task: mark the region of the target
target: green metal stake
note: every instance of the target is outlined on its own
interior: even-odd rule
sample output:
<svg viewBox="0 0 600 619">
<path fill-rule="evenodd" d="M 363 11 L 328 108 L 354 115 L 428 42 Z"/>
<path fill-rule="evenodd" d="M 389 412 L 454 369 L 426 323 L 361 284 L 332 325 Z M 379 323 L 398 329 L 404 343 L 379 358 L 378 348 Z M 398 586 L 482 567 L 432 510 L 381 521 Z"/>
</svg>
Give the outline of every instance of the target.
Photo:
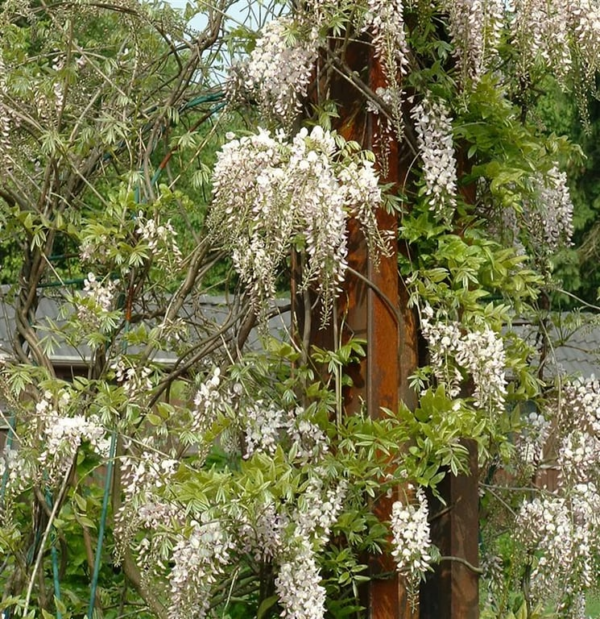
<svg viewBox="0 0 600 619">
<path fill-rule="evenodd" d="M 91 586 L 90 597 L 87 618 L 92 619 L 99 576 L 100 566 L 102 555 L 103 538 L 104 538 L 107 516 L 113 467 L 116 449 L 116 431 L 113 430 L 111 438 L 109 457 L 106 474 L 102 508 L 95 559 L 94 570 Z"/>
<path fill-rule="evenodd" d="M 58 560 L 58 552 L 55 543 L 55 536 L 53 531 L 51 541 L 51 553 L 53 573 L 54 594 L 57 601 L 61 601 L 60 580 Z M 51 510 L 53 505 L 52 495 L 48 489 L 46 492 L 46 503 Z M 58 607 L 56 610 L 56 619 L 62 619 L 62 613 Z"/>
</svg>

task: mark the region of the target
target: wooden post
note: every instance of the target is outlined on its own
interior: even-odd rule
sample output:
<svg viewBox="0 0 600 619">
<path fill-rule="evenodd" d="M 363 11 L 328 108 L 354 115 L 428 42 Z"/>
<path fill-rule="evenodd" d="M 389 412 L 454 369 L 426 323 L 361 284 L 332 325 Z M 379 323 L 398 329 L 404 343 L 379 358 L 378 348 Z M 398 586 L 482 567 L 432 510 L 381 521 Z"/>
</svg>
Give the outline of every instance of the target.
<svg viewBox="0 0 600 619">
<path fill-rule="evenodd" d="M 478 563 L 479 529 L 478 458 L 476 442 L 472 440 L 464 440 L 463 444 L 468 450 L 468 473 L 455 476 L 449 472 L 439 488 L 444 504 L 430 497 L 430 512 L 432 519 L 432 541 L 439 549 L 443 557 L 450 557 L 442 561 L 428 578 L 421 590 L 420 602 L 421 610 L 421 619 L 479 619 L 479 584 Z M 457 159 L 458 176 L 462 177 L 468 172 L 469 166 L 465 151 L 458 150 Z M 472 184 L 459 188 L 466 203 L 474 204 L 476 200 L 476 186 Z"/>
<path fill-rule="evenodd" d="M 416 394 L 410 389 L 408 379 L 418 367 L 419 336 L 416 316 L 408 306 L 408 293 L 398 275 L 398 245 L 394 242 L 391 256 L 380 257 L 378 267 L 368 254 L 365 240 L 356 222 L 350 221 L 348 228 L 349 270 L 337 308 L 338 318 L 343 317 L 343 331 L 338 338 L 343 342 L 352 336 L 367 339 L 367 357 L 350 372 L 354 385 L 344 393 L 344 414 L 356 413 L 364 402 L 371 417 L 379 418 L 382 408 L 397 409 L 401 400 L 410 408 L 416 407 Z M 474 619 L 478 616 L 477 574 L 460 562 L 460 558 L 477 566 L 477 455 L 470 444 L 472 476 L 448 477 L 443 492 L 452 508 L 433 521 L 433 542 L 440 546 L 444 555 L 458 557 L 459 561 L 444 561 L 421 597 L 423 608 L 413 610 L 409 604 L 406 589 L 391 556 L 373 557 L 369 560 L 370 574 L 373 578 L 364 599 L 370 619 Z M 385 175 L 380 179 L 385 183 L 394 183 L 400 190 L 405 181 L 414 155 L 396 141 L 381 145 L 373 138 L 379 131 L 380 116 L 367 112 L 365 96 L 342 76 L 334 72 L 328 85 L 330 97 L 339 104 L 339 121 L 335 127 L 342 136 L 374 151 L 379 161 L 386 156 Z M 359 41 L 348 44 L 344 60 L 349 75 L 360 75 L 374 93 L 388 83 L 371 46 Z M 341 323 L 324 331 L 318 331 L 319 317 L 312 316 L 309 343 L 330 347 L 335 344 L 335 334 Z M 378 227 L 397 239 L 397 217 L 381 211 L 377 215 Z M 392 503 L 400 497 L 398 493 L 379 499 L 374 508 L 381 520 L 390 520 Z M 294 303 L 301 324 L 306 304 L 297 294 Z M 386 578 L 377 579 L 379 574 L 387 574 Z"/>
<path fill-rule="evenodd" d="M 476 444 L 472 439 L 463 441 L 468 450 L 469 474 L 447 475 L 439 489 L 446 503 L 445 505 L 438 501 L 431 501 L 432 540 L 438 547 L 442 556 L 447 558 L 443 559 L 421 589 L 421 619 L 478 619 L 479 615 L 478 544 L 478 468 Z"/>
<path fill-rule="evenodd" d="M 416 320 L 407 306 L 408 297 L 404 289 L 400 290 L 398 270 L 397 217 L 380 210 L 377 214 L 378 228 L 391 237 L 393 251 L 387 256 L 369 256 L 364 238 L 356 221 L 351 221 L 348 226 L 349 270 L 338 304 L 338 316 L 343 316 L 342 342 L 351 336 L 367 339 L 367 354 L 365 359 L 350 371 L 354 384 L 345 394 L 345 414 L 356 413 L 365 403 L 370 416 L 379 418 L 382 408 L 397 410 L 400 398 L 412 405 L 416 399 L 408 386 L 408 378 L 417 367 L 417 341 Z M 340 119 L 336 129 L 344 138 L 358 142 L 364 148 L 374 150 L 380 162 L 382 156 L 386 156 L 385 174 L 381 182 L 397 184 L 398 188 L 406 176 L 401 169 L 398 144 L 395 140 L 388 144 L 383 136 L 381 145 L 375 142 L 374 135 L 384 133 L 378 128 L 379 116 L 367 112 L 365 96 L 339 75 L 333 77 L 329 85 L 331 97 L 340 104 Z M 372 619 L 416 619 L 419 613 L 411 609 L 404 584 L 397 574 L 395 564 L 391 556 L 371 557 L 369 564 L 372 579 L 364 601 L 368 607 L 368 616 Z M 349 71 L 365 76 L 365 68 L 368 72 L 367 82 L 372 91 L 387 85 L 380 63 L 374 56 L 372 47 L 359 41 L 348 46 L 344 60 Z M 373 508 L 382 520 L 390 520 L 392 503 L 398 498 L 397 494 L 379 500 Z M 331 333 L 326 334 L 313 332 L 312 341 L 322 343 L 333 340 Z"/>
</svg>

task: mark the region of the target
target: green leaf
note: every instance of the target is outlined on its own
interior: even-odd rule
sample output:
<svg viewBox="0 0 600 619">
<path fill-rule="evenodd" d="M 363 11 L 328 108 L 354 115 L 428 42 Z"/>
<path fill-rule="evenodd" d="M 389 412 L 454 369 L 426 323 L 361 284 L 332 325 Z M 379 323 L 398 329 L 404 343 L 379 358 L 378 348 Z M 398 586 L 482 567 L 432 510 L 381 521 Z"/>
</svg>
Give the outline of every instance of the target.
<svg viewBox="0 0 600 619">
<path fill-rule="evenodd" d="M 55 596 L 54 597 L 54 601 L 57 611 L 59 611 L 63 616 L 67 614 L 67 608 L 65 604 L 59 599 Z"/>
<path fill-rule="evenodd" d="M 257 619 L 262 619 L 271 608 L 276 604 L 279 596 L 275 595 L 270 597 L 263 600 L 258 609 L 257 614 Z"/>
<path fill-rule="evenodd" d="M 524 601 L 518 610 L 515 616 L 515 619 L 526 619 L 528 618 L 527 605 Z"/>
<path fill-rule="evenodd" d="M 82 496 L 77 493 L 73 493 L 73 499 L 81 511 L 83 512 L 86 510 L 87 506 L 87 502 Z"/>
<path fill-rule="evenodd" d="M 153 413 L 149 413 L 147 416 L 148 421 L 153 425 L 156 426 L 163 425 L 164 421 L 162 417 L 158 415 Z"/>
</svg>

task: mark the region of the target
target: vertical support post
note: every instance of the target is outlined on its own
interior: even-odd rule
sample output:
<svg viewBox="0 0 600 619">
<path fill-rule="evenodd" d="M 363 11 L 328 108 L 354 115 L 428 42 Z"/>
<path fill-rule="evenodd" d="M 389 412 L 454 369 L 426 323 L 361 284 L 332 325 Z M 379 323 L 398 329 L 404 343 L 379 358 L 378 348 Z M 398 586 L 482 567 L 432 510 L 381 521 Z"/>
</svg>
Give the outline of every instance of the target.
<svg viewBox="0 0 600 619">
<path fill-rule="evenodd" d="M 416 316 L 408 306 L 408 292 L 398 277 L 398 246 L 395 240 L 392 255 L 381 258 L 377 268 L 368 254 L 365 241 L 356 221 L 348 225 L 348 263 L 352 270 L 343 285 L 343 292 L 338 302 L 338 316 L 343 318 L 343 333 L 337 338 L 335 329 L 318 332 L 318 317 L 311 320 L 309 341 L 321 345 L 343 342 L 351 336 L 367 339 L 367 356 L 349 372 L 354 384 L 344 395 L 345 414 L 353 414 L 366 404 L 369 415 L 379 418 L 382 408 L 397 409 L 401 400 L 412 409 L 416 406 L 416 395 L 409 385 L 409 378 L 418 366 L 419 340 Z M 477 566 L 478 525 L 477 456 L 474 445 L 469 445 L 471 476 L 448 477 L 443 492 L 452 508 L 434 520 L 433 542 L 440 546 L 444 555 L 458 557 L 459 561 L 443 561 L 430 595 L 423 595 L 420 609 L 411 609 L 404 583 L 397 574 L 392 556 L 372 557 L 369 562 L 371 581 L 365 599 L 370 619 L 476 619 L 478 615 L 478 576 L 459 559 Z M 377 151 L 374 134 L 378 132 L 380 118 L 368 113 L 364 95 L 351 86 L 345 77 L 333 75 L 329 84 L 329 97 L 339 103 L 339 121 L 335 127 L 344 138 L 358 142 L 364 147 Z M 389 84 L 369 44 L 355 40 L 347 45 L 344 61 L 349 73 L 359 74 L 373 92 Z M 409 173 L 411 157 L 394 139 L 376 155 L 386 156 L 385 174 L 381 181 L 401 187 Z M 399 492 L 380 498 L 373 508 L 381 520 L 390 520 L 392 503 L 398 499 Z M 397 239 L 397 221 L 395 215 L 382 212 L 377 215 L 379 228 Z M 300 319 L 308 307 L 297 294 L 293 304 Z"/>
<path fill-rule="evenodd" d="M 354 272 L 348 275 L 340 303 L 339 314 L 344 316 L 344 331 L 342 339 L 352 336 L 365 338 L 367 342 L 367 354 L 365 359 L 351 371 L 354 386 L 345 393 L 345 414 L 357 412 L 365 403 L 369 415 L 378 419 L 382 408 L 397 410 L 401 398 L 413 404 L 414 396 L 408 386 L 408 377 L 417 367 L 417 340 L 416 321 L 407 306 L 407 294 L 401 294 L 398 274 L 397 217 L 382 210 L 377 214 L 378 228 L 391 237 L 392 249 L 389 256 L 380 256 L 377 265 L 373 256 L 369 256 L 364 238 L 356 222 L 350 222 L 348 229 L 348 264 Z M 365 148 L 375 150 L 379 161 L 385 156 L 385 165 L 380 166 L 382 181 L 400 186 L 406 175 L 402 170 L 397 140 L 387 143 L 387 137 L 381 137 L 381 144 L 375 143 L 374 134 L 384 135 L 384 131 L 378 125 L 380 117 L 366 112 L 366 102 L 363 95 L 349 86 L 347 81 L 338 77 L 330 83 L 331 97 L 340 103 L 340 121 L 338 130 L 345 139 L 357 141 Z M 369 619 L 416 619 L 419 613 L 409 605 L 406 587 L 396 571 L 396 565 L 390 555 L 371 557 L 369 564 L 371 580 L 366 597 Z M 371 46 L 356 41 L 347 47 L 345 61 L 347 68 L 364 76 L 367 68 L 369 87 L 374 91 L 388 85 L 379 60 L 375 57 Z M 383 520 L 390 520 L 392 503 L 399 498 L 397 492 L 391 496 L 379 498 L 374 506 L 375 513 Z"/>
<path fill-rule="evenodd" d="M 377 269 L 371 259 L 368 266 L 368 279 L 373 284 L 368 293 L 367 334 L 368 349 L 367 368 L 367 401 L 369 413 L 374 419 L 380 416 L 382 407 L 397 410 L 401 399 L 409 405 L 414 404 L 415 396 L 408 384 L 408 378 L 417 367 L 417 345 L 418 337 L 414 315 L 408 308 L 408 295 L 401 288 L 398 273 L 398 248 L 396 240 L 392 255 L 381 258 Z M 419 610 L 410 606 L 404 581 L 396 574 L 394 578 L 383 580 L 373 580 L 370 587 L 370 619 L 417 619 Z M 387 175 L 382 180 L 399 188 L 406 176 L 397 140 L 378 145 L 373 135 L 379 134 L 382 143 L 388 139 L 379 125 L 381 118 L 370 116 L 369 121 L 369 147 L 375 151 L 387 149 L 386 155 L 376 152 L 379 158 L 386 156 Z M 371 52 L 369 82 L 372 91 L 387 87 L 388 83 L 379 60 Z M 399 498 L 398 489 L 392 496 L 379 498 L 374 510 L 382 520 L 390 520 L 393 503 Z M 379 229 L 391 233 L 398 239 L 397 215 L 379 211 L 378 216 Z M 371 574 L 375 576 L 382 571 L 395 573 L 396 565 L 389 555 L 371 560 Z"/>
<path fill-rule="evenodd" d="M 469 474 L 447 475 L 439 489 L 446 502 L 446 506 L 435 500 L 432 505 L 432 540 L 438 547 L 444 559 L 437 565 L 433 574 L 428 578 L 421 591 L 421 619 L 479 619 L 479 587 L 478 574 L 473 568 L 478 568 L 478 463 L 476 443 L 472 440 L 464 440 L 464 444 L 468 451 Z"/>
<path fill-rule="evenodd" d="M 449 557 L 440 563 L 421 589 L 421 619 L 479 619 L 479 574 L 470 567 L 478 568 L 479 525 L 478 458 L 476 442 L 471 439 L 462 441 L 468 452 L 468 474 L 452 475 L 449 471 L 439 490 L 445 504 L 430 498 L 432 519 L 431 531 L 432 541 L 440 550 L 442 556 Z M 476 186 L 472 184 L 459 188 L 466 203 L 474 204 L 476 200 Z M 468 172 L 469 166 L 465 151 L 458 151 L 457 156 L 458 173 L 461 178 Z"/>
</svg>

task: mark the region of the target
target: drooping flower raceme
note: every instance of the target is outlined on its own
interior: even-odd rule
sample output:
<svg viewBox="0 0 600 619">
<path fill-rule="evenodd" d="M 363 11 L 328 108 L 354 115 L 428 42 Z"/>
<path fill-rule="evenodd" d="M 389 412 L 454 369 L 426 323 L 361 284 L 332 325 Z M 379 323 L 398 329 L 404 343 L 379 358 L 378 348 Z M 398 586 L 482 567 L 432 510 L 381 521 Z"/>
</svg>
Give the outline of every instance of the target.
<svg viewBox="0 0 600 619">
<path fill-rule="evenodd" d="M 138 397 L 149 394 L 152 388 L 152 382 L 150 378 L 152 371 L 150 367 L 139 367 L 139 364 L 133 363 L 125 357 L 122 356 L 117 358 L 113 365 L 116 380 L 121 384 L 126 395 L 133 401 Z"/>
<path fill-rule="evenodd" d="M 596 436 L 587 432 L 575 430 L 566 435 L 561 442 L 558 455 L 558 464 L 560 469 L 561 483 L 571 485 L 584 482 L 590 479 L 598 478 L 600 470 L 600 439 Z"/>
<path fill-rule="evenodd" d="M 281 617 L 289 619 L 323 619 L 325 611 L 326 590 L 321 584 L 320 570 L 317 564 L 314 551 L 307 542 L 303 540 L 290 556 L 289 560 L 282 563 L 275 582 L 276 589 L 282 609 Z"/>
<path fill-rule="evenodd" d="M 476 407 L 501 412 L 503 408 L 506 391 L 505 364 L 505 356 L 503 342 L 493 330 L 486 326 L 481 330 L 468 332 L 463 335 L 456 350 L 456 362 L 470 373 L 474 384 L 473 398 Z"/>
<path fill-rule="evenodd" d="M 281 555 L 285 541 L 285 532 L 289 523 L 288 514 L 278 512 L 273 502 L 265 504 L 259 504 L 256 509 L 258 513 L 253 522 L 249 520 L 240 523 L 238 533 L 242 541 L 241 549 L 244 554 L 250 554 L 258 561 L 272 561 Z"/>
<path fill-rule="evenodd" d="M 170 221 L 162 223 L 159 218 L 146 218 L 141 210 L 137 219 L 137 232 L 142 240 L 146 242 L 155 262 L 160 265 L 169 265 L 173 259 L 176 264 L 180 262 L 182 257 L 181 252 L 176 241 L 177 233 Z"/>
<path fill-rule="evenodd" d="M 0 519 L 4 520 L 11 517 L 10 510 L 10 506 L 13 498 L 19 495 L 23 488 L 27 486 L 36 475 L 35 464 L 25 458 L 21 449 L 10 448 L 6 444 L 4 448 L 0 453 L 0 478 L 2 481 L 4 492 L 3 500 L 0 506 Z"/>
<path fill-rule="evenodd" d="M 82 324 L 89 332 L 96 331 L 105 332 L 115 326 L 110 318 L 110 313 L 114 308 L 115 292 L 119 283 L 118 280 L 99 280 L 94 273 L 90 272 L 85 279 L 83 294 L 77 293 L 73 296 L 73 300 L 76 306 L 77 315 Z"/>
<path fill-rule="evenodd" d="M 7 92 L 6 83 L 6 68 L 1 48 L 0 51 L 0 161 L 5 169 L 12 170 L 12 163 L 10 155 L 11 145 L 11 119 L 8 110 L 3 101 Z"/>
<path fill-rule="evenodd" d="M 219 520 L 204 523 L 193 522 L 190 535 L 180 535 L 173 552 L 174 567 L 169 577 L 172 601 L 169 611 L 169 619 L 202 619 L 210 606 L 211 589 L 217 582 L 225 567 L 230 561 L 230 553 L 235 547 Z"/>
<path fill-rule="evenodd" d="M 598 67 L 598 54 L 600 50 L 598 39 L 600 28 L 600 10 L 597 3 L 586 0 L 575 0 L 567 3 L 562 0 L 515 0 L 510 4 L 514 14 L 511 20 L 512 35 L 521 52 L 518 67 L 521 74 L 526 75 L 534 63 L 540 62 L 553 69 L 558 78 L 563 80 L 568 74 L 576 61 L 584 77 L 588 79 Z"/>
<path fill-rule="evenodd" d="M 452 125 L 448 110 L 444 102 L 427 97 L 412 109 L 411 115 L 415 123 L 419 152 L 423 165 L 425 200 L 431 210 L 441 219 L 449 221 L 453 215 L 456 204 L 457 170 L 453 144 Z"/>
<path fill-rule="evenodd" d="M 393 536 L 393 549 L 392 554 L 397 564 L 398 571 L 405 576 L 411 589 L 415 589 L 425 573 L 430 567 L 432 560 L 431 552 L 432 548 L 430 533 L 428 504 L 423 489 L 419 488 L 415 494 L 416 503 L 412 504 L 399 501 L 394 502 L 392 509 L 391 527 Z"/>
<path fill-rule="evenodd" d="M 569 431 L 576 430 L 585 431 L 600 438 L 600 382 L 596 380 L 580 380 L 564 385 L 562 395 L 561 406 L 559 410 L 561 426 L 567 426 Z"/>
<path fill-rule="evenodd" d="M 578 617 L 579 600 L 595 582 L 595 575 L 600 567 L 596 550 L 600 543 L 600 494 L 598 490 L 600 478 L 600 388 L 597 381 L 590 380 L 564 384 L 560 396 L 543 411 L 543 425 L 552 425 L 552 441 L 558 448 L 546 450 L 546 458 L 555 451 L 555 466 L 558 470 L 557 489 L 551 494 L 542 494 L 538 497 L 524 502 L 517 517 L 517 538 L 529 555 L 532 564 L 530 589 L 533 599 L 555 602 L 564 617 Z M 534 424 L 539 426 L 537 415 Z"/>
<path fill-rule="evenodd" d="M 321 295 L 324 319 L 328 317 L 345 275 L 347 267 L 347 240 L 346 225 L 349 218 L 354 217 L 360 222 L 375 259 L 378 251 L 386 251 L 386 244 L 377 227 L 375 212 L 382 200 L 377 177 L 372 164 L 356 155 L 338 149 L 333 135 L 317 126 L 310 133 L 304 128 L 289 142 L 281 132 L 274 137 L 260 129 L 258 134 L 233 140 L 223 146 L 214 171 L 214 200 L 208 219 L 208 226 L 216 241 L 232 251 L 233 263 L 242 281 L 250 290 L 257 313 L 263 317 L 270 298 L 274 298 L 278 268 L 293 247 L 306 250 L 306 262 L 303 274 L 303 288 L 313 286 Z"/>
<path fill-rule="evenodd" d="M 315 545 L 320 546 L 327 543 L 331 528 L 341 511 L 348 484 L 342 481 L 334 488 L 326 489 L 316 469 L 317 475 L 310 479 L 307 489 L 298 501 L 298 508 L 288 517 L 295 525 L 291 539 L 284 546 L 283 556 L 275 584 L 280 603 L 283 609 L 282 617 L 292 619 L 324 619 L 326 592 L 321 583 L 320 569 L 316 560 Z"/>
<path fill-rule="evenodd" d="M 221 375 L 220 368 L 217 367 L 213 369 L 211 376 L 201 383 L 194 399 L 194 408 L 192 411 L 192 431 L 202 437 L 203 433 L 207 431 L 215 420 L 218 413 L 224 406 L 227 402 L 227 398 L 218 390 L 221 383 Z"/>
<path fill-rule="evenodd" d="M 537 463 L 542 460 L 545 444 L 550 434 L 551 427 L 551 423 L 542 413 L 532 412 L 525 416 L 523 427 L 521 431 L 517 437 L 516 444 L 518 452 L 524 463 L 528 464 Z"/>
<path fill-rule="evenodd" d="M 369 0 L 367 12 L 365 16 L 365 30 L 370 29 L 373 35 L 373 44 L 376 54 L 382 61 L 388 79 L 395 81 L 397 73 L 400 75 L 404 74 L 408 63 L 408 48 L 403 14 L 404 10 L 403 0 Z"/>
<path fill-rule="evenodd" d="M 539 176 L 534 179 L 533 198 L 524 205 L 524 219 L 533 244 L 536 249 L 542 248 L 544 252 L 551 254 L 560 248 L 569 246 L 573 232 L 573 205 L 568 187 L 566 174 L 554 166 L 544 178 Z"/>
<path fill-rule="evenodd" d="M 598 565 L 595 550 L 599 541 L 600 497 L 594 483 L 579 483 L 565 496 L 545 496 L 524 502 L 518 515 L 516 538 L 535 557 L 530 578 L 531 597 L 537 601 L 556 600 L 559 610 L 572 611 L 577 597 L 593 584 Z M 578 615 L 565 612 L 564 616 L 574 617 Z"/>
<path fill-rule="evenodd" d="M 242 418 L 245 434 L 245 458 L 250 458 L 256 451 L 273 455 L 285 432 L 290 439 L 297 459 L 316 462 L 328 451 L 328 443 L 326 435 L 320 427 L 307 418 L 302 407 L 296 407 L 290 410 L 286 411 L 272 402 L 268 403 L 260 399 L 247 407 Z"/>
<path fill-rule="evenodd" d="M 284 411 L 272 403 L 268 405 L 259 399 L 254 406 L 249 407 L 246 413 L 246 432 L 245 436 L 246 446 L 245 458 L 250 458 L 256 450 L 273 455 L 277 447 L 280 432 L 287 426 L 287 417 Z"/>
<path fill-rule="evenodd" d="M 421 324 L 422 332 L 428 344 L 434 373 L 437 379 L 446 385 L 449 397 L 457 397 L 460 392 L 460 387 L 463 377 L 460 369 L 465 370 L 471 376 L 474 387 L 473 393 L 474 405 L 478 408 L 496 412 L 503 412 L 506 392 L 505 355 L 502 339 L 487 325 L 481 329 L 469 331 L 456 322 L 435 317 L 433 309 L 427 305 L 423 310 Z"/>
<path fill-rule="evenodd" d="M 122 459 L 122 474 L 124 497 L 123 504 L 115 516 L 115 534 L 116 544 L 115 559 L 118 563 L 122 559 L 123 551 L 128 546 L 139 527 L 148 530 L 154 530 L 160 525 L 164 526 L 182 516 L 180 508 L 163 498 L 163 491 L 171 481 L 178 468 L 178 462 L 153 449 L 148 444 L 148 449 L 137 458 L 127 456 Z"/>
<path fill-rule="evenodd" d="M 505 4 L 502 0 L 442 0 L 441 6 L 449 15 L 449 27 L 458 66 L 462 71 L 464 77 L 470 77 L 475 83 L 485 71 L 490 60 L 496 56 L 504 20 Z"/>
<path fill-rule="evenodd" d="M 347 483 L 343 481 L 333 488 L 326 488 L 322 477 L 318 476 L 319 470 L 315 469 L 316 475 L 311 478 L 305 491 L 299 500 L 297 510 L 292 514 L 291 519 L 296 525 L 296 535 L 302 538 L 316 540 L 324 544 L 329 539 L 330 529 L 340 513 L 347 490 Z"/>
<path fill-rule="evenodd" d="M 317 55 L 317 47 L 315 43 L 295 40 L 288 33 L 292 22 L 287 16 L 269 22 L 263 29 L 246 67 L 246 77 L 245 88 L 256 93 L 263 114 L 268 117 L 274 117 L 282 121 L 285 127 L 289 128 L 300 111 L 300 99 L 306 95 L 313 64 Z"/>
<path fill-rule="evenodd" d="M 575 0 L 571 3 L 568 3 L 567 6 L 570 13 L 570 25 L 575 38 L 576 52 L 575 57 L 580 60 L 583 67 L 583 73 L 588 80 L 593 79 L 598 69 L 600 54 L 600 6 L 592 0 Z M 556 4 L 560 4 L 559 0 L 555 0 Z"/>
<path fill-rule="evenodd" d="M 393 125 L 395 125 L 397 135 L 401 139 L 403 123 L 402 114 L 402 87 L 399 79 L 407 72 L 409 54 L 404 17 L 404 0 L 369 0 L 363 30 L 368 31 L 372 34 L 372 42 L 375 52 L 381 63 L 387 82 L 387 88 L 379 87 L 376 92 L 391 107 Z M 382 128 L 389 139 L 392 135 L 391 123 L 383 121 Z M 373 112 L 379 113 L 378 109 L 370 101 L 368 104 Z"/>
<path fill-rule="evenodd" d="M 108 455 L 108 447 L 109 443 L 105 429 L 95 416 L 86 417 L 80 414 L 69 415 L 70 394 L 63 390 L 57 399 L 49 392 L 45 392 L 36 404 L 36 415 L 41 425 L 44 448 L 39 457 L 40 470 L 43 470 L 47 480 L 51 483 L 59 483 L 72 465 L 78 449 L 83 441 L 88 441 L 93 449 L 105 459 Z"/>
<path fill-rule="evenodd" d="M 321 459 L 323 455 L 329 451 L 329 443 L 326 435 L 321 428 L 307 417 L 305 409 L 297 405 L 288 415 L 288 423 L 287 432 L 290 437 L 298 459 L 308 462 L 315 462 Z"/>
</svg>

